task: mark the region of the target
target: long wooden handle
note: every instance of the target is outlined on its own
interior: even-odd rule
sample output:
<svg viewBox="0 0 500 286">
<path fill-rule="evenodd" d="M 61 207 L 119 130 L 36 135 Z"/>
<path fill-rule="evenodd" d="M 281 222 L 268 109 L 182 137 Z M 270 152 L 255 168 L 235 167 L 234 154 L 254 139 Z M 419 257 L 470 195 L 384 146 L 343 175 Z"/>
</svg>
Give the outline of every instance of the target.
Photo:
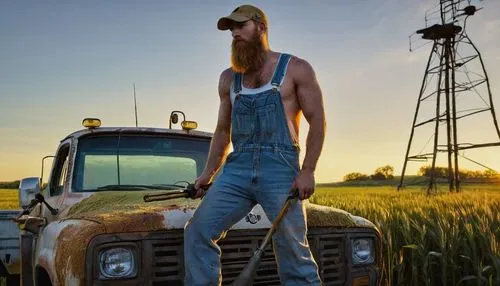
<svg viewBox="0 0 500 286">
<path fill-rule="evenodd" d="M 150 194 L 144 195 L 144 198 L 143 198 L 145 202 L 159 201 L 172 199 L 179 198 L 185 198 L 189 197 L 189 194 L 184 192 L 180 193 L 176 193 L 156 194 Z"/>
<path fill-rule="evenodd" d="M 259 265 L 263 255 L 265 247 L 268 245 L 283 217 L 286 213 L 292 200 L 298 196 L 298 190 L 294 189 L 292 194 L 288 197 L 278 215 L 273 223 L 271 227 L 268 231 L 264 239 L 260 245 L 254 253 L 245 267 L 236 279 L 232 283 L 233 286 L 244 286 L 251 285 L 256 271 Z"/>
<path fill-rule="evenodd" d="M 264 249 L 271 240 L 279 225 L 283 217 L 286 213 L 293 197 L 288 197 L 278 215 L 271 227 L 267 233 L 264 239 L 259 247 L 263 252 L 265 250 Z"/>
</svg>

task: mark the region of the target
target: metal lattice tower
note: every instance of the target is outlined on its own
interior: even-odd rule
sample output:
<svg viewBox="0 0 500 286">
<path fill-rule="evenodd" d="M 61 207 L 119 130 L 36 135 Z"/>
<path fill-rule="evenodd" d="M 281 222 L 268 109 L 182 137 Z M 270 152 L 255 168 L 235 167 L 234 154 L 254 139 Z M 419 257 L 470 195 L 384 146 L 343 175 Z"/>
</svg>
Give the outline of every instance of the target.
<svg viewBox="0 0 500 286">
<path fill-rule="evenodd" d="M 432 45 L 420 91 L 407 148 L 398 190 L 403 189 L 405 172 L 409 161 L 432 161 L 427 192 L 436 191 L 436 159 L 439 152 L 447 153 L 447 157 L 449 190 L 459 192 L 460 188 L 459 165 L 459 156 L 469 159 L 458 152 L 468 149 L 500 146 L 500 132 L 495 113 L 489 81 L 481 54 L 467 34 L 466 29 L 467 19 L 479 10 L 471 4 L 471 0 L 439 0 L 438 4 L 431 13 L 426 13 L 426 28 L 416 31 L 416 34 L 422 34 L 422 39 L 428 40 Z M 457 121 L 487 113 L 489 124 L 493 124 L 491 142 L 486 143 L 476 142 L 459 142 L 459 126 Z M 424 127 L 429 124 L 431 136 L 425 145 L 428 145 L 433 140 L 432 150 L 415 154 L 410 154 L 412 144 L 416 137 L 415 132 Z M 425 104 L 431 105 L 432 115 L 422 116 L 421 108 Z M 432 17 L 436 17 L 438 23 L 427 27 L 427 23 Z M 429 88 L 431 80 L 435 80 L 435 85 Z M 460 109 L 458 103 L 465 105 L 465 109 Z M 477 100 L 481 104 L 472 104 L 473 99 Z M 410 35 L 410 52 L 412 50 Z M 440 138 L 441 132 L 446 134 Z M 480 124 L 485 125 L 484 119 Z M 474 163 L 481 164 L 470 159 Z"/>
</svg>

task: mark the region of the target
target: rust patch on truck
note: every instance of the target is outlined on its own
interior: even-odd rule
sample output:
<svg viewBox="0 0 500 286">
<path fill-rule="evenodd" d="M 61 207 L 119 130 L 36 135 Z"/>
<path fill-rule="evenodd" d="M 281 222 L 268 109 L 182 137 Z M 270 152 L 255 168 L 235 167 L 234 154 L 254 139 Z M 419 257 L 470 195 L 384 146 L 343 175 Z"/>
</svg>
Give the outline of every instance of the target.
<svg viewBox="0 0 500 286">
<path fill-rule="evenodd" d="M 55 256 L 57 283 L 64 284 L 66 280 L 78 281 L 81 286 L 84 282 L 84 276 L 86 251 L 91 240 L 97 235 L 107 233 L 140 232 L 147 232 L 166 229 L 166 225 L 162 211 L 173 209 L 179 210 L 187 205 L 199 203 L 192 200 L 188 203 L 180 204 L 185 199 L 180 199 L 164 202 L 145 203 L 142 198 L 146 192 L 132 191 L 134 192 L 103 192 L 95 193 L 72 206 L 60 221 L 75 221 L 62 229 L 57 239 L 57 248 Z"/>
<path fill-rule="evenodd" d="M 102 223 L 105 229 L 104 232 L 107 233 L 134 232 L 153 231 L 165 229 L 164 216 L 153 210 L 140 210 L 122 211 L 113 211 L 106 213 L 97 214 L 89 213 L 81 217 L 82 219 L 86 219 L 98 221 Z"/>
<path fill-rule="evenodd" d="M 79 281 L 79 285 L 84 286 L 85 253 L 90 240 L 97 234 L 104 231 L 103 226 L 98 224 L 82 221 L 77 224 L 67 225 L 61 232 L 57 239 L 57 247 L 55 255 L 55 260 L 57 281 L 56 284 L 65 284 L 65 280 L 69 277 L 75 278 Z"/>
</svg>

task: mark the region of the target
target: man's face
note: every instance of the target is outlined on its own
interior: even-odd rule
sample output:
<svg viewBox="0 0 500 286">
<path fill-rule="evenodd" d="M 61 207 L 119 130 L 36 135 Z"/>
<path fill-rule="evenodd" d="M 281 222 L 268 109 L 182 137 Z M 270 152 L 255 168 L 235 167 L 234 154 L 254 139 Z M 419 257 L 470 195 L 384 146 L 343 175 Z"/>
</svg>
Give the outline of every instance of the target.
<svg viewBox="0 0 500 286">
<path fill-rule="evenodd" d="M 248 42 L 257 37 L 260 33 L 260 32 L 257 25 L 252 21 L 248 21 L 241 23 L 235 22 L 233 23 L 230 29 L 231 33 L 232 33 L 233 41 L 237 41 L 241 40 L 246 41 Z"/>
<path fill-rule="evenodd" d="M 267 44 L 263 39 L 263 33 L 262 28 L 252 21 L 248 21 L 243 23 L 234 23 L 230 29 L 232 34 L 233 39 L 232 43 L 231 60 L 232 66 L 235 71 L 244 73 L 251 71 L 255 71 L 262 67 L 265 61 L 265 55 L 268 48 Z"/>
</svg>

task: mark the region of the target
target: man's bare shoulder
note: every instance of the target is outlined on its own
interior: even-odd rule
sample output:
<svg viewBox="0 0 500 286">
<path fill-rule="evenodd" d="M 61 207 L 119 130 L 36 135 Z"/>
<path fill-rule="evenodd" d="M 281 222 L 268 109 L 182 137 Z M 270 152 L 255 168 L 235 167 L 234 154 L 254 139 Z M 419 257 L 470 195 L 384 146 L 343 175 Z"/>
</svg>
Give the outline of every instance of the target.
<svg viewBox="0 0 500 286">
<path fill-rule="evenodd" d="M 219 80 L 219 84 L 218 88 L 219 90 L 219 94 L 222 96 L 229 96 L 230 88 L 232 80 L 233 74 L 233 72 L 231 68 L 227 68 L 221 72 Z"/>
<path fill-rule="evenodd" d="M 222 78 L 220 79 L 231 80 L 232 80 L 233 72 L 232 68 L 229 67 L 229 68 L 224 69 L 221 73 L 220 77 Z"/>
<path fill-rule="evenodd" d="M 288 70 L 287 73 L 291 74 L 292 77 L 296 80 L 300 80 L 305 78 L 310 79 L 311 77 L 315 78 L 315 73 L 313 68 L 311 64 L 306 60 L 302 58 L 292 55 L 289 62 L 288 66 Z"/>
<path fill-rule="evenodd" d="M 233 76 L 233 72 L 231 68 L 227 68 L 221 72 L 219 82 L 219 92 L 222 94 L 229 94 L 230 88 L 232 81 Z"/>
</svg>

